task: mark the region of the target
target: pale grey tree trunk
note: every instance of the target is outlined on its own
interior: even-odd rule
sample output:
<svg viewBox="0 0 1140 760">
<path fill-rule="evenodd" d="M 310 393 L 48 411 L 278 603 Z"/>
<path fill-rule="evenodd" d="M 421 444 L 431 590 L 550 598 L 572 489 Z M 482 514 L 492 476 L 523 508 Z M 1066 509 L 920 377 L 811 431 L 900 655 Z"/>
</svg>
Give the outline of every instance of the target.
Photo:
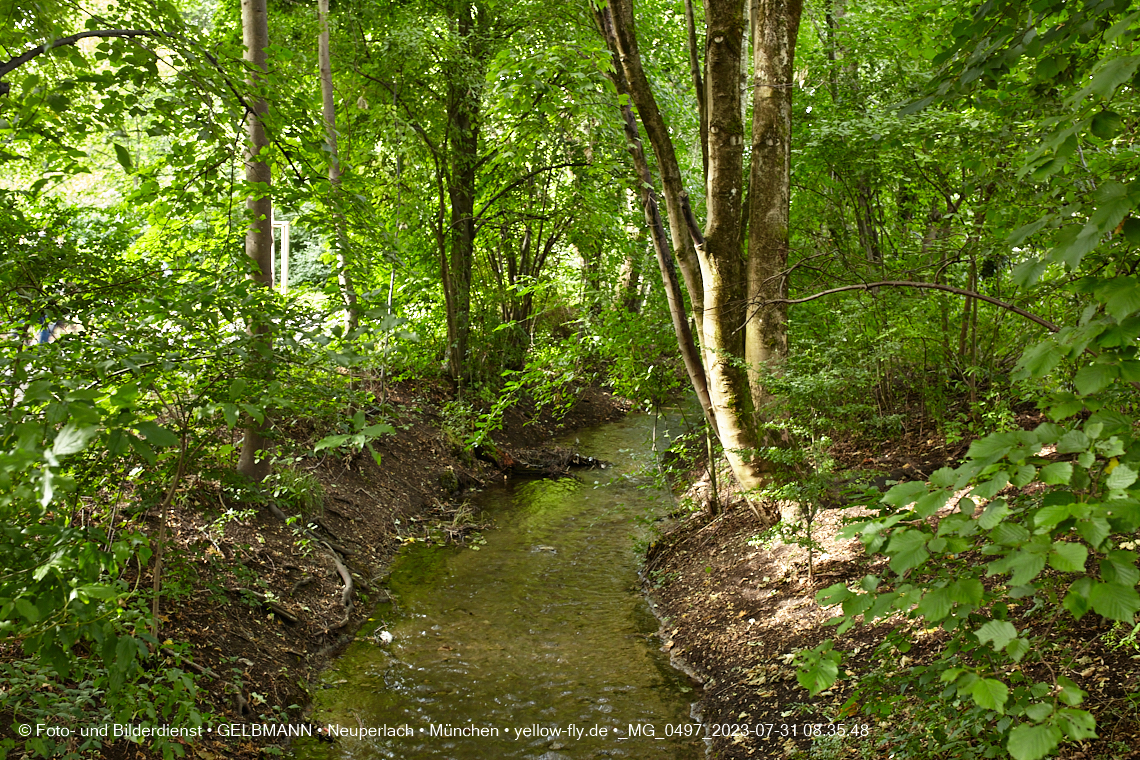
<svg viewBox="0 0 1140 760">
<path fill-rule="evenodd" d="M 802 0 L 752 0 L 754 7 L 753 27 L 755 31 L 752 148 L 749 214 L 748 275 L 751 312 L 746 331 L 746 360 L 751 369 L 752 396 L 759 406 L 769 397 L 763 386 L 761 371 L 778 373 L 787 356 L 787 306 L 783 304 L 762 305 L 768 300 L 787 298 L 788 286 L 786 277 L 789 237 L 791 118 L 794 53 L 802 9 Z"/>
<path fill-rule="evenodd" d="M 251 99 L 252 111 L 246 114 L 247 144 L 245 158 L 246 180 L 253 187 L 246 203 L 249 224 L 245 240 L 245 253 L 253 262 L 252 279 L 266 287 L 273 287 L 272 260 L 272 202 L 270 193 L 271 173 L 266 154 L 270 145 L 263 121 L 268 109 L 267 101 L 259 94 Z M 266 0 L 242 0 L 242 22 L 245 59 L 251 66 L 247 84 L 251 92 L 259 92 L 267 62 L 266 48 L 269 44 Z M 267 454 L 266 423 L 259 424 L 251 420 L 245 430 L 238 466 L 240 472 L 257 481 L 263 480 L 270 473 L 270 462 Z M 257 313 L 249 317 L 249 328 L 255 337 L 254 372 L 269 376 L 272 372 L 271 362 L 265 358 L 271 350 L 272 340 L 268 323 Z"/>
</svg>

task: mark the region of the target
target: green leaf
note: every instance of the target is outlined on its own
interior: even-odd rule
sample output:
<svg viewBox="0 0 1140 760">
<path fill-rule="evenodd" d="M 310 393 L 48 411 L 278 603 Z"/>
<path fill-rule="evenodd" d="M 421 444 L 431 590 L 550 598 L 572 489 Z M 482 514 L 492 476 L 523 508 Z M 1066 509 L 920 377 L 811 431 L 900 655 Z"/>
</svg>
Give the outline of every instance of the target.
<svg viewBox="0 0 1140 760">
<path fill-rule="evenodd" d="M 1113 59 L 1105 63 L 1093 77 L 1089 87 L 1093 93 L 1105 100 L 1111 99 L 1117 87 L 1127 82 L 1133 78 L 1140 63 L 1140 56 L 1127 56 Z"/>
<path fill-rule="evenodd" d="M 980 461 L 985 466 L 992 464 L 1006 455 L 1018 442 L 1016 436 L 1011 433 L 993 433 L 973 442 L 968 449 L 967 456 L 972 459 Z"/>
<path fill-rule="evenodd" d="M 832 606 L 841 603 L 854 595 L 843 583 L 837 583 L 816 593 L 816 601 L 822 606 Z"/>
<path fill-rule="evenodd" d="M 1074 379 L 1074 384 L 1079 394 L 1086 396 L 1094 394 L 1108 387 L 1119 375 L 1119 369 L 1116 365 L 1101 363 L 1094 363 L 1079 370 Z"/>
<path fill-rule="evenodd" d="M 801 686 L 809 691 L 812 696 L 831 687 L 836 681 L 838 673 L 839 654 L 831 650 L 831 642 L 829 641 L 811 650 L 800 653 L 796 677 Z"/>
<path fill-rule="evenodd" d="M 135 422 L 135 426 L 141 435 L 150 444 L 157 447 L 168 447 L 178 445 L 179 441 L 178 436 L 171 432 L 166 428 L 157 424 L 155 421 L 144 421 Z"/>
<path fill-rule="evenodd" d="M 360 432 L 365 436 L 374 438 L 386 435 L 395 435 L 396 431 L 392 425 L 385 423 L 379 423 L 362 428 Z"/>
<path fill-rule="evenodd" d="M 978 680 L 971 688 L 971 694 L 976 704 L 984 709 L 995 710 L 1000 714 L 1004 714 L 1004 705 L 1008 698 L 1008 687 L 1002 682 L 995 679 L 983 679 Z"/>
<path fill-rule="evenodd" d="M 1091 121 L 1090 128 L 1093 135 L 1098 138 L 1104 140 L 1109 140 L 1121 133 L 1124 127 L 1122 118 L 1118 113 L 1111 111 L 1101 111 L 1094 115 Z"/>
<path fill-rule="evenodd" d="M 1134 483 L 1140 475 L 1128 466 L 1124 464 L 1117 464 L 1108 475 L 1105 482 L 1106 487 L 1112 490 L 1121 490 L 1126 488 Z"/>
<path fill-rule="evenodd" d="M 1058 684 L 1061 688 L 1057 695 L 1061 701 L 1070 706 L 1075 706 L 1082 703 L 1086 693 L 1068 678 L 1064 676 L 1058 677 Z"/>
<path fill-rule="evenodd" d="M 1056 462 L 1043 467 L 1038 474 L 1042 482 L 1051 485 L 1064 485 L 1069 483 L 1073 470 L 1071 462 Z"/>
<path fill-rule="evenodd" d="M 1060 730 L 1049 724 L 1029 725 L 1023 725 L 1016 726 L 1010 733 L 1007 748 L 1014 760 L 1040 760 L 1052 752 L 1057 746 L 1062 735 Z"/>
<path fill-rule="evenodd" d="M 1016 662 L 1020 662 L 1031 649 L 1029 642 L 1025 639 L 1021 638 L 1017 638 L 1010 642 L 1004 649 L 1005 653 Z"/>
<path fill-rule="evenodd" d="M 952 600 L 959 603 L 977 605 L 982 602 L 984 593 L 984 588 L 981 582 L 975 578 L 968 578 L 954 581 L 949 588 Z"/>
<path fill-rule="evenodd" d="M 1049 717 L 1053 712 L 1053 705 L 1050 703 L 1039 702 L 1033 704 L 1026 708 L 1025 713 L 1027 717 L 1034 721 L 1039 723 Z"/>
<path fill-rule="evenodd" d="M 52 449 L 52 454 L 57 457 L 62 457 L 82 451 L 90 440 L 98 431 L 97 426 L 79 425 L 70 422 L 59 433 L 53 442 Z"/>
<path fill-rule="evenodd" d="M 1136 612 L 1140 610 L 1140 596 L 1135 589 L 1110 583 L 1094 583 L 1089 596 L 1092 608 L 1100 615 L 1108 619 L 1131 623 Z"/>
<path fill-rule="evenodd" d="M 898 507 L 903 507 L 916 501 L 920 495 L 927 493 L 927 484 L 921 481 L 910 481 L 908 482 L 900 483 L 891 488 L 881 499 L 882 502 L 888 504 Z"/>
<path fill-rule="evenodd" d="M 1085 451 L 1090 447 L 1090 439 L 1082 432 L 1078 430 L 1070 430 L 1061 437 L 1057 444 L 1057 449 L 1058 453 L 1073 453 Z"/>
<path fill-rule="evenodd" d="M 1036 233 L 1046 226 L 1050 219 L 1049 217 L 1044 217 L 1021 227 L 1010 234 L 1007 238 L 1006 243 L 1011 246 L 1017 246 L 1030 236 Z"/>
<path fill-rule="evenodd" d="M 999 651 L 1018 636 L 1016 627 L 1007 621 L 991 620 L 980 627 L 975 633 L 980 643 L 992 642 L 994 649 Z"/>
<path fill-rule="evenodd" d="M 892 556 L 890 567 L 896 573 L 901 574 L 912 568 L 920 565 L 930 556 L 924 547 L 928 537 L 926 533 L 910 529 L 905 529 L 894 534 L 891 539 L 886 549 L 886 553 Z"/>
<path fill-rule="evenodd" d="M 37 623 L 40 619 L 40 613 L 36 606 L 31 603 L 27 598 L 19 598 L 14 601 L 14 606 L 17 612 L 31 624 Z"/>
<path fill-rule="evenodd" d="M 1057 570 L 1064 572 L 1083 572 L 1088 554 L 1087 548 L 1083 544 L 1058 541 L 1053 544 L 1049 559 L 1050 566 Z"/>
<path fill-rule="evenodd" d="M 1057 725 L 1068 739 L 1075 741 L 1080 741 L 1096 737 L 1096 723 L 1091 713 L 1083 710 L 1076 710 L 1068 708 L 1063 708 L 1057 711 Z"/>
<path fill-rule="evenodd" d="M 1119 323 L 1123 323 L 1125 319 L 1140 310 L 1140 284 L 1135 277 L 1119 277 L 1111 280 L 1096 292 L 1097 298 L 1102 300 L 1105 305 L 1105 311 Z"/>
<path fill-rule="evenodd" d="M 133 172 L 133 162 L 129 151 L 121 145 L 114 143 L 113 146 L 116 156 L 118 162 L 128 174 Z"/>
<path fill-rule="evenodd" d="M 1140 570 L 1136 565 L 1137 556 L 1135 552 L 1120 550 L 1108 551 L 1105 557 L 1100 563 L 1101 577 L 1107 582 L 1128 587 L 1136 586 L 1140 579 Z"/>
<path fill-rule="evenodd" d="M 318 452 L 327 448 L 337 448 L 343 445 L 353 437 L 351 434 L 342 434 L 324 437 L 314 447 L 314 452 Z"/>
<path fill-rule="evenodd" d="M 935 588 L 926 592 L 916 610 L 928 621 L 935 622 L 943 620 L 951 611 L 953 604 L 949 590 L 945 588 Z"/>
<path fill-rule="evenodd" d="M 1083 577 L 1076 580 L 1070 587 L 1061 605 L 1078 621 L 1090 610 L 1090 597 L 1092 588 L 1095 581 L 1088 577 Z"/>
<path fill-rule="evenodd" d="M 231 403 L 222 403 L 220 406 L 222 413 L 228 427 L 232 428 L 237 425 L 239 412 L 238 407 Z"/>
<path fill-rule="evenodd" d="M 1010 509 L 1005 499 L 995 499 L 987 504 L 982 514 L 978 519 L 978 523 L 981 528 L 985 530 L 991 530 L 999 524 L 1010 514 Z"/>
</svg>

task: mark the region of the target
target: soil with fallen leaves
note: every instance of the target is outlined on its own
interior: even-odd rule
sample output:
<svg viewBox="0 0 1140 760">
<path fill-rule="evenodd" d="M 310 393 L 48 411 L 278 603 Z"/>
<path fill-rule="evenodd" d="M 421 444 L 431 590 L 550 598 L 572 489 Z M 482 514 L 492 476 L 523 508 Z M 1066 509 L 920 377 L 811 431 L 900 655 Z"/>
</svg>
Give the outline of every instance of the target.
<svg viewBox="0 0 1140 760">
<path fill-rule="evenodd" d="M 877 651 L 887 629 L 856 626 L 838 638 L 827 622 L 839 608 L 823 609 L 815 600 L 815 593 L 835 583 L 856 584 L 865 574 L 890 575 L 889 569 L 871 562 L 859 541 L 835 538 L 847 520 L 871 513 L 861 506 L 823 510 L 813 522 L 813 537 L 823 548 L 813 553 L 810 581 L 807 550 L 777 538 L 760 538 L 760 519 L 736 496 L 722 489 L 719 502 L 729 506 L 714 518 L 707 507 L 676 519 L 650 548 L 643 572 L 662 625 L 663 648 L 671 654 L 676 665 L 705 683 L 701 717 L 711 741 L 710 758 L 887 758 L 907 739 L 908 722 L 918 719 L 911 703 L 901 697 L 885 714 L 866 704 L 856 687 L 872 678 L 888 684 L 903 668 L 932 659 L 943 641 L 938 631 L 920 632 L 907 653 Z M 1065 641 L 1075 653 L 1067 663 L 1049 657 L 1031 667 L 1069 677 L 1088 693 L 1084 704 L 1098 719 L 1098 740 L 1062 743 L 1058 757 L 1087 760 L 1123 760 L 1140 757 L 1140 643 L 1120 643 L 1119 631 L 1092 613 L 1064 631 Z M 841 441 L 832 450 L 841 467 L 861 470 L 860 477 L 883 486 L 895 481 L 919 479 L 961 457 L 967 444 L 949 445 L 928 436 L 911 435 L 892 442 Z M 794 653 L 831 637 L 846 654 L 837 686 L 813 698 L 796 682 Z M 696 480 L 686 494 L 696 503 L 706 502 L 711 492 L 707 476 Z M 926 757 L 951 758 L 962 756 L 929 746 Z"/>
<path fill-rule="evenodd" d="M 188 644 L 181 666 L 197 672 L 198 707 L 211 724 L 302 723 L 309 698 L 306 685 L 355 635 L 377 603 L 386 599 L 386 566 L 403 543 L 430 535 L 460 541 L 477 526 L 463 507 L 464 491 L 511 477 L 519 468 L 538 467 L 544 473 L 575 464 L 573 452 L 543 448 L 557 433 L 620 418 L 629 406 L 598 388 L 583 388 L 570 410 L 557 420 L 523 402 L 507 410 L 503 429 L 494 435 L 494 442 L 471 453 L 444 432 L 444 406 L 453 395 L 442 383 L 404 382 L 387 387 L 388 421 L 397 432 L 373 442 L 380 464 L 366 451 L 346 455 L 342 449 L 301 457 L 294 465 L 296 471 L 313 475 L 320 484 L 321 501 L 302 516 L 306 529 L 285 524 L 263 505 L 237 503 L 220 481 L 196 475 L 186 480 L 167 520 L 165 568 L 162 577 L 160 640 Z M 256 738 L 220 740 L 209 735 L 186 746 L 188 757 L 241 759 L 280 754 L 279 741 Z M 150 760 L 157 756 L 146 745 L 121 740 L 105 744 L 101 757 Z M 310 451 L 317 434 L 299 421 L 279 435 Z M 129 526 L 157 536 L 160 514 L 153 510 L 131 516 Z M 339 559 L 355 585 L 348 605 L 343 604 L 344 580 L 336 565 Z M 153 559 L 140 578 L 127 578 L 151 586 Z M 0 657 L 19 659 L 20 649 L 10 646 Z M 148 667 L 171 666 L 169 661 Z"/>
</svg>

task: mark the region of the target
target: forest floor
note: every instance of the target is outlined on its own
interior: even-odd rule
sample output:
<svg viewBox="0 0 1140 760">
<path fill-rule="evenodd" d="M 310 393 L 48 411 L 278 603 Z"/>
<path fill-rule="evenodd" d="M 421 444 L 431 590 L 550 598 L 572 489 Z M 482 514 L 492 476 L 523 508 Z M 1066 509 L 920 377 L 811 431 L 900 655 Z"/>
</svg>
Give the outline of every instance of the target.
<svg viewBox="0 0 1140 760">
<path fill-rule="evenodd" d="M 403 543 L 435 531 L 459 537 L 468 527 L 469 517 L 461 507 L 463 490 L 509 477 L 518 460 L 543 447 L 559 432 L 595 425 L 621 417 L 629 406 L 597 388 L 584 388 L 578 401 L 560 421 L 522 405 L 507 410 L 504 425 L 478 459 L 444 433 L 444 406 L 452 394 L 439 384 L 407 382 L 388 386 L 387 403 L 399 413 L 387 420 L 398 432 L 373 442 L 382 467 L 366 452 L 352 456 L 328 452 L 299 459 L 293 469 L 316 477 L 321 501 L 303 517 L 314 530 L 304 536 L 257 506 L 235 502 L 223 483 L 196 476 L 188 479 L 167 520 L 160 640 L 183 643 L 198 676 L 198 710 L 212 714 L 211 723 L 300 723 L 309 698 L 306 685 L 353 639 L 377 603 L 385 598 L 386 566 Z M 195 741 L 190 756 L 204 760 L 263 757 L 271 742 L 265 738 L 223 739 L 208 736 Z M 104 745 L 102 757 L 140 760 L 156 756 L 144 745 L 121 740 Z M 320 540 L 338 548 L 354 581 L 356 593 L 350 610 L 341 605 L 343 583 L 332 554 Z M 157 535 L 160 516 L 154 510 L 135 518 L 152 537 Z M 301 426 L 283 432 L 295 441 L 304 441 L 312 433 Z M 141 578 L 145 588 L 151 584 L 152 562 Z M 0 652 L 0 657 L 19 658 L 19 649 Z"/>
<path fill-rule="evenodd" d="M 870 715 L 853 696 L 860 679 L 877 678 L 889 682 L 895 670 L 930 657 L 940 646 L 939 630 L 924 632 L 906 655 L 895 651 L 889 658 L 875 650 L 887 631 L 858 625 L 839 637 L 825 623 L 839 608 L 824 609 L 815 600 L 815 593 L 835 583 L 853 584 L 869 573 L 884 574 L 866 555 L 858 539 L 840 540 L 835 537 L 845 522 L 869 511 L 861 507 L 823 510 L 813 523 L 813 539 L 823 547 L 813 555 L 813 579 L 809 581 L 807 550 L 774 536 L 758 541 L 759 519 L 738 498 L 722 491 L 721 502 L 731 505 L 714 518 L 706 508 L 679 519 L 652 546 L 644 569 L 662 626 L 664 645 L 679 666 L 704 680 L 703 721 L 713 739 L 709 756 L 721 760 L 744 758 L 888 758 L 914 732 L 914 721 L 929 720 L 904 699 L 893 703 L 888 716 Z M 1092 614 L 1065 632 L 1080 654 L 1072 663 L 1048 663 L 1088 692 L 1085 705 L 1097 716 L 1099 740 L 1063 744 L 1058 757 L 1085 760 L 1140 759 L 1140 721 L 1135 701 L 1140 689 L 1140 644 L 1113 645 L 1112 626 Z M 914 434 L 890 441 L 839 441 L 832 452 L 840 469 L 875 472 L 884 482 L 920 479 L 939 467 L 956 464 L 966 450 L 966 442 L 951 446 L 939 439 Z M 799 649 L 814 647 L 827 638 L 836 639 L 836 648 L 847 653 L 840 670 L 847 673 L 832 689 L 812 698 L 797 682 L 792 658 Z M 710 493 L 707 475 L 688 490 L 697 503 Z M 804 738 L 808 725 L 818 738 Z M 927 756 L 949 757 L 932 748 Z M 750 726 L 749 736 L 733 727 Z M 1025 419 L 1022 426 L 1031 427 L 1037 422 Z"/>
</svg>

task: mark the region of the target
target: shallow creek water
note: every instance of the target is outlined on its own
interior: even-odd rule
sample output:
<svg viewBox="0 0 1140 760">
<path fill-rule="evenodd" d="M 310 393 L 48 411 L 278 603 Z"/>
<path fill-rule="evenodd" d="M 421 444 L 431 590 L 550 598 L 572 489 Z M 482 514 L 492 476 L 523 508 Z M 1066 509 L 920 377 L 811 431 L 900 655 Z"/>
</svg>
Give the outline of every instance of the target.
<svg viewBox="0 0 1140 760">
<path fill-rule="evenodd" d="M 394 602 L 376 610 L 381 626 L 353 646 L 325 674 L 315 696 L 314 723 L 379 734 L 365 738 L 340 735 L 333 744 L 307 740 L 297 745 L 297 756 L 309 760 L 340 758 L 644 758 L 700 758 L 705 748 L 689 710 L 698 697 L 687 677 L 672 668 L 653 634 L 658 626 L 638 587 L 635 540 L 646 533 L 645 523 L 669 509 L 669 494 L 645 487 L 651 480 L 637 469 L 650 463 L 651 417 L 636 416 L 580 434 L 579 451 L 611 463 L 603 470 L 580 471 L 576 478 L 524 481 L 483 491 L 472 502 L 495 527 L 486 531 L 480 548 L 409 546 L 394 563 L 389 584 Z M 379 635 L 385 630 L 393 637 L 386 645 Z"/>
</svg>

